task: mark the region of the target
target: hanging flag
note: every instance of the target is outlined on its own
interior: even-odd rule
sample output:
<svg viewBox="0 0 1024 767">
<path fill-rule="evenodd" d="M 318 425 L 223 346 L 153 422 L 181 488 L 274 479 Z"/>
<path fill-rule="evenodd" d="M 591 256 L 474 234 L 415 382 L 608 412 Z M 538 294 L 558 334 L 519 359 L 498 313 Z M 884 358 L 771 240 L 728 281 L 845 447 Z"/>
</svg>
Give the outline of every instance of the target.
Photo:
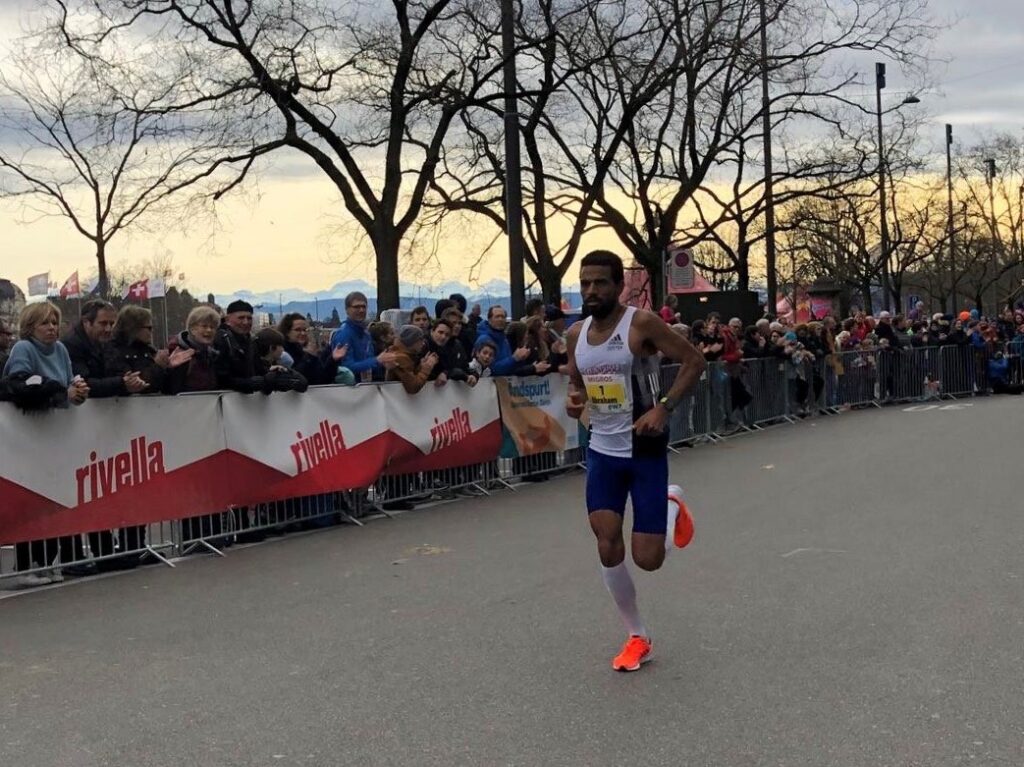
<svg viewBox="0 0 1024 767">
<path fill-rule="evenodd" d="M 59 294 L 62 299 L 79 297 L 81 294 L 79 282 L 79 275 L 77 269 L 71 276 L 70 275 L 60 289 Z"/>
<path fill-rule="evenodd" d="M 148 281 L 148 298 L 152 299 L 153 298 L 166 297 L 166 285 L 164 279 L 162 278 L 153 278 Z"/>
<path fill-rule="evenodd" d="M 29 296 L 44 295 L 48 295 L 49 283 L 49 272 L 28 277 L 28 290 Z"/>
<path fill-rule="evenodd" d="M 89 279 L 86 283 L 84 288 L 81 292 L 83 297 L 87 297 L 92 296 L 98 292 L 99 284 L 99 277 L 97 276 Z"/>
<path fill-rule="evenodd" d="M 146 300 L 149 296 L 148 286 L 149 280 L 143 279 L 128 286 L 122 298 L 126 298 L 131 301 L 139 301 Z"/>
</svg>

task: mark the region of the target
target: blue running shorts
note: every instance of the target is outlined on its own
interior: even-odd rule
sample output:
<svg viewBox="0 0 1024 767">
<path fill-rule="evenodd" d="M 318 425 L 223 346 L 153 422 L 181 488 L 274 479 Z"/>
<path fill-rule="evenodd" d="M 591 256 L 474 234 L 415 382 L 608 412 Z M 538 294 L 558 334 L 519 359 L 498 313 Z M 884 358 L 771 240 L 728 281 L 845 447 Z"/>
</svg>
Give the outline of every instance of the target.
<svg viewBox="0 0 1024 767">
<path fill-rule="evenodd" d="M 633 532 L 665 535 L 667 524 L 667 505 L 668 461 L 667 454 L 656 456 L 627 458 L 610 456 L 588 449 L 587 462 L 586 500 L 588 513 L 600 510 L 607 510 L 624 515 L 627 496 L 631 497 L 634 517 Z"/>
</svg>

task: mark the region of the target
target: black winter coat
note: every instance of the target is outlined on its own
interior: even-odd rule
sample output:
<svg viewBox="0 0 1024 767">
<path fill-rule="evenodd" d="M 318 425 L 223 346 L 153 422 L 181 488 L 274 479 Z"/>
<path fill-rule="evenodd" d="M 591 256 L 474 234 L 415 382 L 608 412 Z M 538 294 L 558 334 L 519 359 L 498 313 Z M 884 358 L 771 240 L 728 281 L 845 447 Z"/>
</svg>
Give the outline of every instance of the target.
<svg viewBox="0 0 1024 767">
<path fill-rule="evenodd" d="M 90 398 L 100 398 L 120 396 L 127 396 L 128 393 L 121 375 L 114 375 L 106 369 L 107 359 L 105 348 L 106 344 L 94 343 L 88 339 L 82 326 L 79 322 L 61 341 L 67 349 L 72 363 L 73 374 L 83 377 L 88 385 Z"/>
<path fill-rule="evenodd" d="M 115 341 L 105 346 L 107 372 L 113 375 L 123 376 L 130 372 L 135 372 L 151 386 L 146 393 L 157 393 L 162 392 L 166 370 L 155 362 L 157 350 L 150 345 L 136 340 L 127 343 Z"/>
<path fill-rule="evenodd" d="M 213 346 L 218 352 L 215 363 L 218 387 L 244 393 L 252 393 L 263 389 L 263 382 L 257 374 L 255 345 L 250 337 L 238 335 L 224 324 L 218 330 Z"/>
</svg>

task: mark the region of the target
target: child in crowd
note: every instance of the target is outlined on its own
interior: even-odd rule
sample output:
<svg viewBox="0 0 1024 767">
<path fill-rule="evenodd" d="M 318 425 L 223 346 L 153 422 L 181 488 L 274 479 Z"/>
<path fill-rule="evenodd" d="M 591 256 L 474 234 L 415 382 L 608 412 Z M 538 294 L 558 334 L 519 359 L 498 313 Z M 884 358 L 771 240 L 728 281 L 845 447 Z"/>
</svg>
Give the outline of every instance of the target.
<svg viewBox="0 0 1024 767">
<path fill-rule="evenodd" d="M 477 342 L 474 348 L 474 357 L 469 366 L 470 372 L 479 378 L 491 376 L 491 366 L 494 361 L 497 351 L 497 347 L 493 340 L 486 336 L 480 338 Z"/>
</svg>

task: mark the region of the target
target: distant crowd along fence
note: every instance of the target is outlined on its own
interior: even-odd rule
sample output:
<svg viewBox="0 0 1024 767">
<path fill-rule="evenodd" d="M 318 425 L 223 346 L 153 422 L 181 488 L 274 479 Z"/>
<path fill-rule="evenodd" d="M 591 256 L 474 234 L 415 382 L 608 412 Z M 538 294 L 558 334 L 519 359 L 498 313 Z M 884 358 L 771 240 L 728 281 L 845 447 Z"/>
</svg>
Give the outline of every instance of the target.
<svg viewBox="0 0 1024 767">
<path fill-rule="evenodd" d="M 454 382 L 410 395 L 394 384 L 314 387 L 304 394 L 251 395 L 218 393 L 87 401 L 82 407 L 27 415 L 0 402 L 0 545 L 45 541 L 41 565 L 141 554 L 161 559 L 248 530 L 274 530 L 338 515 L 357 523 L 366 512 L 466 492 L 483 495 L 519 479 L 535 479 L 585 462 L 586 429 L 565 415 L 566 378 L 553 375 L 544 377 L 483 379 L 475 388 Z M 852 351 L 798 364 L 772 357 L 711 366 L 670 417 L 670 444 L 675 447 L 819 413 L 837 412 L 843 408 L 987 394 L 993 387 L 1023 385 L 1020 349 L 1004 349 L 999 382 L 989 377 L 989 354 L 962 345 L 897 351 Z M 677 367 L 662 367 L 663 386 L 672 383 Z M 77 546 L 63 545 L 68 536 L 84 536 Z M 0 576 L 13 573 L 0 556 Z"/>
</svg>

